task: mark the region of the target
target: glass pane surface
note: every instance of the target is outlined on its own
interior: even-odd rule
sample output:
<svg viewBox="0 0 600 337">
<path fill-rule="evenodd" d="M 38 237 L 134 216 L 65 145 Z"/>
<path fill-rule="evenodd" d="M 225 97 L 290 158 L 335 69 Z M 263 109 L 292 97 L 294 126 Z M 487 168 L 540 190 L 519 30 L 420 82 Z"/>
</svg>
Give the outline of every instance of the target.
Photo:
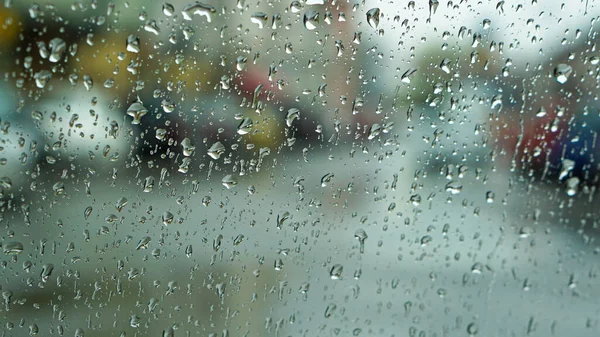
<svg viewBox="0 0 600 337">
<path fill-rule="evenodd" d="M 599 261 L 600 103 L 599 3 L 595 1 L 534 1 L 216 0 L 191 1 L 1 0 L 0 11 L 0 336 L 198 336 L 221 337 L 353 336 L 420 337 L 483 336 L 600 336 Z"/>
</svg>

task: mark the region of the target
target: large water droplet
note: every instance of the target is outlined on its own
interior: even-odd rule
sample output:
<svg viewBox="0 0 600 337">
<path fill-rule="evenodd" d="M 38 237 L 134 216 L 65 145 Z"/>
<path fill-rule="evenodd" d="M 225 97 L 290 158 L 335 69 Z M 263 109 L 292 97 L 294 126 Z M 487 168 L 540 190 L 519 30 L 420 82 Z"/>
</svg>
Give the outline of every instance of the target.
<svg viewBox="0 0 600 337">
<path fill-rule="evenodd" d="M 223 237 L 222 234 L 219 234 L 214 238 L 213 243 L 213 249 L 215 252 L 219 251 L 219 250 L 221 246 Z"/>
<path fill-rule="evenodd" d="M 173 223 L 174 217 L 174 216 L 171 212 L 167 211 L 165 211 L 162 216 L 162 220 L 164 225 L 167 226 Z"/>
<path fill-rule="evenodd" d="M 207 153 L 211 158 L 216 160 L 220 158 L 221 155 L 225 152 L 225 148 L 223 144 L 221 142 L 217 141 L 208 149 Z"/>
<path fill-rule="evenodd" d="M 182 10 L 182 15 L 185 20 L 192 20 L 193 15 L 197 15 L 206 17 L 207 22 L 212 22 L 212 14 L 216 13 L 216 9 L 212 6 L 203 3 L 197 2 L 196 3 L 188 5 Z"/>
<path fill-rule="evenodd" d="M 563 159 L 561 165 L 561 170 L 559 174 L 559 180 L 562 180 L 568 176 L 569 172 L 570 172 L 574 169 L 575 165 L 575 161 L 574 161 L 570 159 Z"/>
<path fill-rule="evenodd" d="M 118 212 L 121 212 L 127 204 L 128 203 L 128 199 L 124 197 L 122 197 L 116 202 L 115 206 Z"/>
<path fill-rule="evenodd" d="M 310 9 L 305 12 L 303 18 L 303 23 L 306 29 L 311 30 L 313 30 L 317 28 L 319 24 L 320 19 L 319 12 L 315 10 Z"/>
<path fill-rule="evenodd" d="M 364 229 L 360 228 L 355 231 L 354 236 L 359 242 L 359 247 L 360 253 L 364 253 L 364 243 L 368 236 L 365 231 Z"/>
<path fill-rule="evenodd" d="M 34 75 L 34 78 L 37 88 L 44 89 L 47 84 L 52 77 L 52 73 L 50 71 L 46 70 L 41 70 Z"/>
<path fill-rule="evenodd" d="M 492 202 L 493 204 L 495 197 L 495 193 L 493 191 L 489 191 L 487 192 L 486 193 L 486 202 L 491 204 Z"/>
<path fill-rule="evenodd" d="M 54 265 L 52 264 L 46 264 L 42 266 L 42 270 L 40 276 L 43 283 L 46 283 L 50 277 L 54 269 Z"/>
<path fill-rule="evenodd" d="M 408 84 L 411 82 L 411 77 L 416 73 L 417 69 L 413 68 L 409 68 L 401 77 L 401 81 Z"/>
<path fill-rule="evenodd" d="M 444 58 L 440 64 L 440 66 L 439 66 L 441 70 L 448 74 L 451 72 L 450 67 L 450 59 L 446 58 Z"/>
<path fill-rule="evenodd" d="M 290 108 L 287 113 L 286 118 L 286 125 L 289 127 L 291 127 L 292 123 L 295 119 L 299 119 L 300 115 L 300 111 L 296 108 Z"/>
<path fill-rule="evenodd" d="M 247 61 L 247 57 L 243 56 L 238 56 L 236 60 L 236 69 L 237 71 L 241 71 L 245 68 Z"/>
<path fill-rule="evenodd" d="M 332 173 L 326 173 L 321 179 L 321 187 L 326 187 L 331 181 L 334 177 L 334 174 Z"/>
<path fill-rule="evenodd" d="M 84 86 L 88 92 L 89 91 L 93 88 L 93 85 L 94 83 L 92 78 L 91 75 L 87 74 L 85 76 L 84 74 L 83 81 Z"/>
<path fill-rule="evenodd" d="M 52 62 L 58 62 L 62 59 L 63 55 L 67 48 L 67 45 L 65 41 L 60 38 L 53 38 L 49 43 L 50 50 L 49 61 Z"/>
<path fill-rule="evenodd" d="M 158 25 L 155 20 L 150 20 L 146 22 L 144 26 L 144 30 L 158 36 L 159 35 L 161 30 L 160 29 L 158 26 Z"/>
<path fill-rule="evenodd" d="M 566 64 L 561 63 L 556 66 L 554 70 L 554 76 L 557 82 L 561 83 L 562 84 L 566 83 L 571 74 L 573 70 L 571 66 Z"/>
<path fill-rule="evenodd" d="M 243 135 L 248 134 L 251 130 L 253 126 L 253 122 L 251 118 L 244 118 L 238 127 L 237 132 L 238 134 Z"/>
<path fill-rule="evenodd" d="M 333 280 L 338 280 L 342 278 L 343 268 L 344 267 L 340 264 L 334 264 L 330 270 L 330 278 Z"/>
<path fill-rule="evenodd" d="M 295 0 L 290 3 L 290 11 L 293 13 L 297 13 L 301 10 L 302 6 L 300 2 L 296 0 Z"/>
<path fill-rule="evenodd" d="M 381 133 L 382 129 L 380 124 L 376 123 L 374 123 L 371 127 L 369 132 L 368 139 L 371 140 L 375 138 Z"/>
<path fill-rule="evenodd" d="M 92 206 L 89 206 L 85 208 L 84 213 L 84 219 L 87 220 L 91 214 L 93 210 Z"/>
<path fill-rule="evenodd" d="M 381 13 L 379 8 L 371 8 L 366 14 L 367 21 L 370 26 L 375 29 L 377 29 L 380 21 L 380 17 Z"/>
<path fill-rule="evenodd" d="M 577 177 L 570 177 L 572 178 L 567 179 L 566 184 L 567 188 L 566 192 L 568 196 L 575 196 L 577 193 L 580 181 L 581 180 Z"/>
<path fill-rule="evenodd" d="M 429 13 L 430 17 L 435 14 L 439 5 L 439 1 L 437 0 L 429 0 Z"/>
<path fill-rule="evenodd" d="M 222 179 L 222 183 L 227 189 L 231 189 L 235 187 L 238 183 L 237 179 L 232 175 L 227 175 Z"/>
<path fill-rule="evenodd" d="M 299 289 L 299 293 L 305 294 L 309 291 L 310 287 L 310 283 L 306 282 L 305 282 L 301 284 Z"/>
<path fill-rule="evenodd" d="M 150 176 L 149 176 L 145 178 L 143 186 L 143 191 L 147 193 L 152 191 L 154 186 L 155 181 L 154 177 Z"/>
<path fill-rule="evenodd" d="M 262 29 L 267 22 L 268 20 L 268 15 L 262 12 L 258 12 L 251 15 L 251 22 L 252 22 L 258 25 L 259 29 Z"/>
<path fill-rule="evenodd" d="M 17 255 L 22 253 L 24 249 L 24 247 L 22 243 L 18 242 L 9 242 L 4 244 L 3 251 L 5 255 Z"/>
<path fill-rule="evenodd" d="M 139 53 L 140 51 L 140 41 L 139 36 L 132 34 L 127 37 L 126 51 L 134 53 Z"/>
<path fill-rule="evenodd" d="M 473 336 L 477 335 L 478 331 L 478 328 L 476 324 L 474 323 L 469 323 L 466 330 L 469 335 L 469 336 Z"/>
<path fill-rule="evenodd" d="M 182 140 L 181 144 L 183 151 L 183 155 L 187 157 L 191 156 L 195 150 L 195 147 L 190 139 L 186 137 L 186 138 Z"/>
<path fill-rule="evenodd" d="M 337 308 L 337 305 L 332 303 L 333 304 L 328 305 L 326 308 L 324 315 L 325 318 L 328 318 L 332 316 L 335 312 Z"/>
<path fill-rule="evenodd" d="M 142 238 L 138 243 L 136 247 L 136 251 L 137 250 L 147 249 L 150 242 L 151 242 L 151 238 L 149 236 L 145 236 L 147 237 Z"/>
<path fill-rule="evenodd" d="M 145 108 L 140 100 L 133 102 L 127 110 L 127 115 L 131 116 L 133 119 L 132 124 L 140 124 L 141 122 L 141 118 L 147 114 L 148 110 Z"/>
<path fill-rule="evenodd" d="M 163 14 L 169 17 L 173 16 L 174 12 L 174 7 L 172 4 L 168 3 L 164 3 L 162 7 Z"/>
<path fill-rule="evenodd" d="M 449 192 L 454 195 L 458 194 L 462 191 L 463 185 L 458 182 L 452 181 L 448 183 L 447 184 L 445 188 L 447 192 Z"/>
</svg>

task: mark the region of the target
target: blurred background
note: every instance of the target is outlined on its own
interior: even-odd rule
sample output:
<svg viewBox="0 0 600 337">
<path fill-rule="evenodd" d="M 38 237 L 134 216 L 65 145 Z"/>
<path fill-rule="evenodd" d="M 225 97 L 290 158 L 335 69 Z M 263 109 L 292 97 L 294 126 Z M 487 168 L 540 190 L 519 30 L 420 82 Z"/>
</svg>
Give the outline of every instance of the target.
<svg viewBox="0 0 600 337">
<path fill-rule="evenodd" d="M 600 55 L 597 49 L 599 5 L 594 1 L 392 1 L 348 0 L 251 1 L 24 1 L 4 0 L 0 5 L 0 166 L 1 336 L 411 336 L 598 336 L 600 332 L 597 190 L 600 177 L 598 158 Z"/>
</svg>

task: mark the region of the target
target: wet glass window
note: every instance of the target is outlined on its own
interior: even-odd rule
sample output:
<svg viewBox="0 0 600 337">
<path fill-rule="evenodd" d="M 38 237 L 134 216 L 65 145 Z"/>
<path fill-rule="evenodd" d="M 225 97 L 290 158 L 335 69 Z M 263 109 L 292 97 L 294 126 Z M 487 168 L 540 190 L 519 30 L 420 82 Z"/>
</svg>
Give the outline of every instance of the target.
<svg viewBox="0 0 600 337">
<path fill-rule="evenodd" d="M 172 0 L 166 2 L 134 0 L 0 0 L 0 336 L 36 336 L 283 337 L 328 336 L 333 337 L 570 336 L 600 336 L 599 240 L 600 130 L 600 5 L 597 1 L 345 0 Z"/>
</svg>

